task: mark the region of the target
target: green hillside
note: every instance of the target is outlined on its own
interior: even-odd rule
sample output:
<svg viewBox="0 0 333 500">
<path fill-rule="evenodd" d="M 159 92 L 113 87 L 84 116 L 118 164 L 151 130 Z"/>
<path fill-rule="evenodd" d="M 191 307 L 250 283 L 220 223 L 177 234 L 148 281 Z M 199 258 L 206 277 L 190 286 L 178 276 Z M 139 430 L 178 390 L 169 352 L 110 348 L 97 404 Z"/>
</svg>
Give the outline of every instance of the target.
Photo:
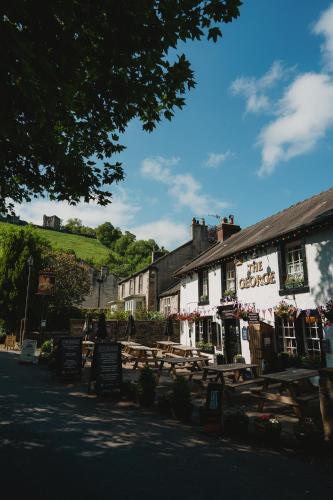
<svg viewBox="0 0 333 500">
<path fill-rule="evenodd" d="M 78 258 L 85 260 L 94 262 L 96 264 L 100 264 L 104 262 L 108 256 L 109 250 L 96 239 L 87 238 L 82 236 L 70 234 L 62 233 L 54 231 L 35 228 L 36 231 L 43 237 L 48 240 L 54 249 L 69 250 L 74 250 Z M 9 224 L 0 222 L 0 234 L 3 229 L 10 228 L 16 229 L 21 227 L 13 224 Z"/>
</svg>

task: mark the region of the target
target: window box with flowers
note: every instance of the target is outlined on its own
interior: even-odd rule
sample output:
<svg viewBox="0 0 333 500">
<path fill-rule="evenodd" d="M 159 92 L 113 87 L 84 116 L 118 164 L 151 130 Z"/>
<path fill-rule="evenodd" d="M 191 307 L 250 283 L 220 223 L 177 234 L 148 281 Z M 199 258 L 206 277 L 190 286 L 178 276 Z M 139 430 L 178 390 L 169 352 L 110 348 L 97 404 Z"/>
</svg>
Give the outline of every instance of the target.
<svg viewBox="0 0 333 500">
<path fill-rule="evenodd" d="M 214 354 L 215 350 L 214 349 L 214 345 L 208 342 L 200 341 L 201 342 L 197 342 L 196 347 L 203 353 L 210 354 Z"/>
<path fill-rule="evenodd" d="M 226 289 L 223 293 L 223 298 L 227 301 L 234 301 L 236 298 L 236 294 L 235 290 L 230 289 Z"/>
<path fill-rule="evenodd" d="M 284 284 L 285 288 L 289 290 L 291 289 L 295 289 L 299 288 L 304 287 L 304 276 L 302 275 L 288 275 L 286 279 Z"/>
</svg>

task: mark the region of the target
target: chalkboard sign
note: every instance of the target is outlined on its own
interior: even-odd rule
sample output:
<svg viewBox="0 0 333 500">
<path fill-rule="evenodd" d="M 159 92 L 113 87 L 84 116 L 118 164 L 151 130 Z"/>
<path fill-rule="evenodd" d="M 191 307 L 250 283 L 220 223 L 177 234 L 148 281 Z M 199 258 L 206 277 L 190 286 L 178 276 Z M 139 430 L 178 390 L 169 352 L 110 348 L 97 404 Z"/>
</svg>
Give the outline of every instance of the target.
<svg viewBox="0 0 333 500">
<path fill-rule="evenodd" d="M 89 387 L 94 380 L 95 384 L 95 390 L 97 394 L 112 392 L 114 388 L 119 387 L 122 381 L 122 369 L 121 348 L 121 344 L 116 342 L 97 342 L 95 345 L 92 363 Z"/>
<path fill-rule="evenodd" d="M 249 312 L 248 315 L 248 322 L 251 323 L 259 323 L 259 313 L 255 312 Z"/>
<path fill-rule="evenodd" d="M 205 415 L 204 430 L 208 432 L 221 432 L 222 418 L 223 392 L 223 384 L 213 383 L 209 383 L 208 385 L 206 402 L 205 409 Z"/>
<path fill-rule="evenodd" d="M 37 344 L 37 340 L 25 339 L 23 342 L 19 361 L 23 363 L 33 363 L 36 352 Z"/>
<path fill-rule="evenodd" d="M 58 342 L 57 354 L 56 359 L 56 369 L 57 375 L 66 377 L 69 376 L 81 375 L 82 365 L 82 338 L 78 337 L 71 337 L 59 337 Z"/>
</svg>

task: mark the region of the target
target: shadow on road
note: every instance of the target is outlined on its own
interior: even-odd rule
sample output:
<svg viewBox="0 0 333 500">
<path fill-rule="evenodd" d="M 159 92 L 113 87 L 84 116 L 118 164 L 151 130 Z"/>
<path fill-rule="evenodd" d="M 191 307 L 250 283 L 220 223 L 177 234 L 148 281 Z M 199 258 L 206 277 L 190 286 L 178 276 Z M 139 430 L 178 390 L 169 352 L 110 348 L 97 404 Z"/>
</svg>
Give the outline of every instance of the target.
<svg viewBox="0 0 333 500">
<path fill-rule="evenodd" d="M 185 425 L 159 417 L 156 413 L 123 407 L 104 398 L 89 397 L 85 386 L 59 384 L 52 380 L 49 372 L 36 366 L 19 365 L 17 354 L 0 352 L 0 453 L 1 491 L 10 487 L 10 498 L 39 498 L 55 499 L 128 498 L 175 498 L 210 499 L 231 498 L 282 498 L 316 498 L 320 495 L 327 495 L 333 485 L 330 478 L 318 467 L 266 450 L 257 450 L 250 447 L 210 438 Z"/>
</svg>

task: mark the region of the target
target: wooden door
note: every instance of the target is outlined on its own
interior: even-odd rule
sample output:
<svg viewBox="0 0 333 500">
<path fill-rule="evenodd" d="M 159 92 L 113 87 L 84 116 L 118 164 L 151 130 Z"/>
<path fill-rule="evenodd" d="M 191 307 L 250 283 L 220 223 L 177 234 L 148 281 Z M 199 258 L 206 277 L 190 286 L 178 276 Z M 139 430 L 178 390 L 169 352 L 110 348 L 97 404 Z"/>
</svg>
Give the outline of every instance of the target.
<svg viewBox="0 0 333 500">
<path fill-rule="evenodd" d="M 274 328 L 270 325 L 261 321 L 260 323 L 249 324 L 249 345 L 252 363 L 258 364 L 258 373 L 261 374 L 265 370 L 269 370 L 274 364 L 275 355 L 274 340 Z"/>
</svg>

